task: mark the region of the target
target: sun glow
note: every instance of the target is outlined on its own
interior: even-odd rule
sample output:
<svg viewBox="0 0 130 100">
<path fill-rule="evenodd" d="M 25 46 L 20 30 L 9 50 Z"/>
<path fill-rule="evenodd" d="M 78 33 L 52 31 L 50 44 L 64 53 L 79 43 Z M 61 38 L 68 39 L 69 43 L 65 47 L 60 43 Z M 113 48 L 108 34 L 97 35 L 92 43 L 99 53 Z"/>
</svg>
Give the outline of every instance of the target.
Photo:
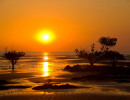
<svg viewBox="0 0 130 100">
<path fill-rule="evenodd" d="M 48 56 L 44 56 L 44 59 L 45 61 L 48 60 Z"/>
<path fill-rule="evenodd" d="M 42 39 L 46 41 L 49 40 L 50 37 L 47 33 L 42 35 Z"/>
<path fill-rule="evenodd" d="M 49 43 L 53 41 L 54 40 L 54 36 L 53 32 L 46 30 L 38 32 L 37 36 L 37 40 L 43 43 Z"/>
</svg>

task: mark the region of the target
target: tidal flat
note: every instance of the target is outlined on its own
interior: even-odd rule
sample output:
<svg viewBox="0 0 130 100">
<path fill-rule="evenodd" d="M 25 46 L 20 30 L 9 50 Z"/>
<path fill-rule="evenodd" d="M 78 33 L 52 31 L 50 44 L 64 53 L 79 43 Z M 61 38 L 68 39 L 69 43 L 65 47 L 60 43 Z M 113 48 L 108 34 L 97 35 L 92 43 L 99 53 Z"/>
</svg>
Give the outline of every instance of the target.
<svg viewBox="0 0 130 100">
<path fill-rule="evenodd" d="M 32 100 L 39 100 L 43 99 L 48 100 L 52 99 L 55 100 L 66 100 L 64 99 L 71 100 L 84 100 L 88 99 L 97 100 L 106 100 L 110 99 L 117 100 L 129 100 L 130 98 L 130 83 L 127 79 L 129 78 L 129 75 L 123 76 L 119 76 L 114 79 L 110 78 L 112 77 L 110 76 L 104 79 L 101 78 L 106 76 L 102 75 L 100 77 L 98 72 L 75 72 L 65 71 L 64 69 L 66 65 L 68 65 L 72 66 L 77 64 L 82 65 L 88 65 L 87 61 L 78 60 L 74 54 L 69 53 L 65 55 L 60 53 L 61 54 L 48 53 L 48 55 L 45 55 L 42 53 L 38 54 L 31 54 L 27 55 L 20 60 L 16 65 L 16 67 L 13 71 L 10 67 L 10 63 L 6 60 L 1 58 L 0 61 L 1 66 L 0 69 L 0 89 L 0 100 L 23 100 L 23 99 L 27 100 L 31 99 Z M 69 84 L 81 88 L 65 89 L 45 89 L 35 90 L 32 88 L 44 85 L 45 84 L 50 84 L 57 85 L 57 86 Z M 128 66 L 129 62 L 129 60 L 126 64 Z M 97 63 L 98 66 L 101 63 Z M 124 60 L 123 64 L 125 64 L 125 62 Z M 77 76 L 77 81 L 76 79 Z"/>
</svg>

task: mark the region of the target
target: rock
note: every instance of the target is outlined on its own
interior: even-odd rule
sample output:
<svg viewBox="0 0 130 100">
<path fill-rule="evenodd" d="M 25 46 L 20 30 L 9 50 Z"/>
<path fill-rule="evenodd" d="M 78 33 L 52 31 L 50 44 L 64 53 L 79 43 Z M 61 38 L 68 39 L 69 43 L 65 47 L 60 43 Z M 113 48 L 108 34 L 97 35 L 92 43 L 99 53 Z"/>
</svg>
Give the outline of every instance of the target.
<svg viewBox="0 0 130 100">
<path fill-rule="evenodd" d="M 0 80 L 0 85 L 9 84 L 7 83 L 10 83 L 5 80 Z"/>
<path fill-rule="evenodd" d="M 32 89 L 37 90 L 50 89 L 67 89 L 78 88 L 76 86 L 70 85 L 69 84 L 63 85 L 57 85 L 47 84 L 43 84 L 45 85 L 35 87 Z"/>
</svg>

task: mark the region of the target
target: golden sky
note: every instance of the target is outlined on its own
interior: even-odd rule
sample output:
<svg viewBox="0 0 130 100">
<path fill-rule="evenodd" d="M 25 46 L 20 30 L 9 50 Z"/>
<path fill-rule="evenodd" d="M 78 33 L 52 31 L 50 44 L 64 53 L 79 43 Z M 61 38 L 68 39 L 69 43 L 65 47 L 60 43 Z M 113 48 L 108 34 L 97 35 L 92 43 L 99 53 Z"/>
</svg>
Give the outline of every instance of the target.
<svg viewBox="0 0 130 100">
<path fill-rule="evenodd" d="M 130 43 L 130 0 L 0 0 L 0 48 L 2 49 L 6 46 L 10 49 L 13 44 L 13 48 L 17 50 L 28 51 L 74 51 L 75 48 L 89 48 L 89 46 L 93 43 L 97 44 L 98 49 L 100 46 L 98 42 L 97 42 L 100 37 L 103 36 L 117 37 L 118 39 L 118 43 L 116 47 L 113 47 L 117 50 L 124 52 L 129 52 L 130 50 L 129 41 Z M 36 36 L 41 33 L 40 32 L 48 30 L 54 37 L 53 40 L 47 43 L 39 41 Z"/>
</svg>

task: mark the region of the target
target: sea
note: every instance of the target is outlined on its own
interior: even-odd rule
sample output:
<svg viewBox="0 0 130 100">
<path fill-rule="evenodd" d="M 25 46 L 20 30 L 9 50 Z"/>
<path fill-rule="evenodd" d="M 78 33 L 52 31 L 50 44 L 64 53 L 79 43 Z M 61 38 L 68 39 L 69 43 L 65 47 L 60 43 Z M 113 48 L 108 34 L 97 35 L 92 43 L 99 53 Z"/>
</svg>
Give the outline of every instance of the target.
<svg viewBox="0 0 130 100">
<path fill-rule="evenodd" d="M 3 80 L 6 80 L 6 78 L 4 79 L 4 76 L 9 75 L 14 75 L 15 78 L 12 78 L 8 81 L 15 82 L 12 84 L 7 84 L 4 86 L 30 86 L 29 88 L 23 89 L 18 89 L 16 88 L 14 89 L 0 90 L 0 96 L 13 95 L 22 95 L 43 94 L 48 94 L 63 93 L 67 93 L 71 94 L 72 93 L 74 94 L 79 93 L 77 94 L 84 93 L 91 93 L 100 94 L 119 95 L 130 95 L 130 90 L 127 88 L 130 88 L 130 83 L 121 83 L 110 81 L 112 82 L 106 81 L 105 82 L 100 80 L 95 82 L 96 81 L 87 81 L 83 82 L 77 81 L 73 81 L 69 80 L 71 75 L 72 76 L 75 74 L 64 70 L 65 66 L 69 65 L 72 66 L 76 64 L 80 64 L 85 65 L 89 63 L 87 62 L 79 61 L 79 59 L 75 54 L 74 52 L 26 52 L 24 57 L 21 57 L 18 61 L 16 65 L 14 70 L 11 69 L 11 63 L 7 60 L 1 56 L 0 59 L 0 77 L 3 77 L 2 81 Z M 40 90 L 34 90 L 31 88 L 42 85 L 46 83 L 47 82 L 43 80 L 47 80 L 50 79 L 52 80 L 52 83 L 54 79 L 57 85 L 58 84 L 69 84 L 82 87 L 83 88 L 73 89 L 62 89 L 56 90 L 52 89 Z M 130 53 L 126 53 L 125 55 L 128 62 L 130 62 Z"/>
</svg>

